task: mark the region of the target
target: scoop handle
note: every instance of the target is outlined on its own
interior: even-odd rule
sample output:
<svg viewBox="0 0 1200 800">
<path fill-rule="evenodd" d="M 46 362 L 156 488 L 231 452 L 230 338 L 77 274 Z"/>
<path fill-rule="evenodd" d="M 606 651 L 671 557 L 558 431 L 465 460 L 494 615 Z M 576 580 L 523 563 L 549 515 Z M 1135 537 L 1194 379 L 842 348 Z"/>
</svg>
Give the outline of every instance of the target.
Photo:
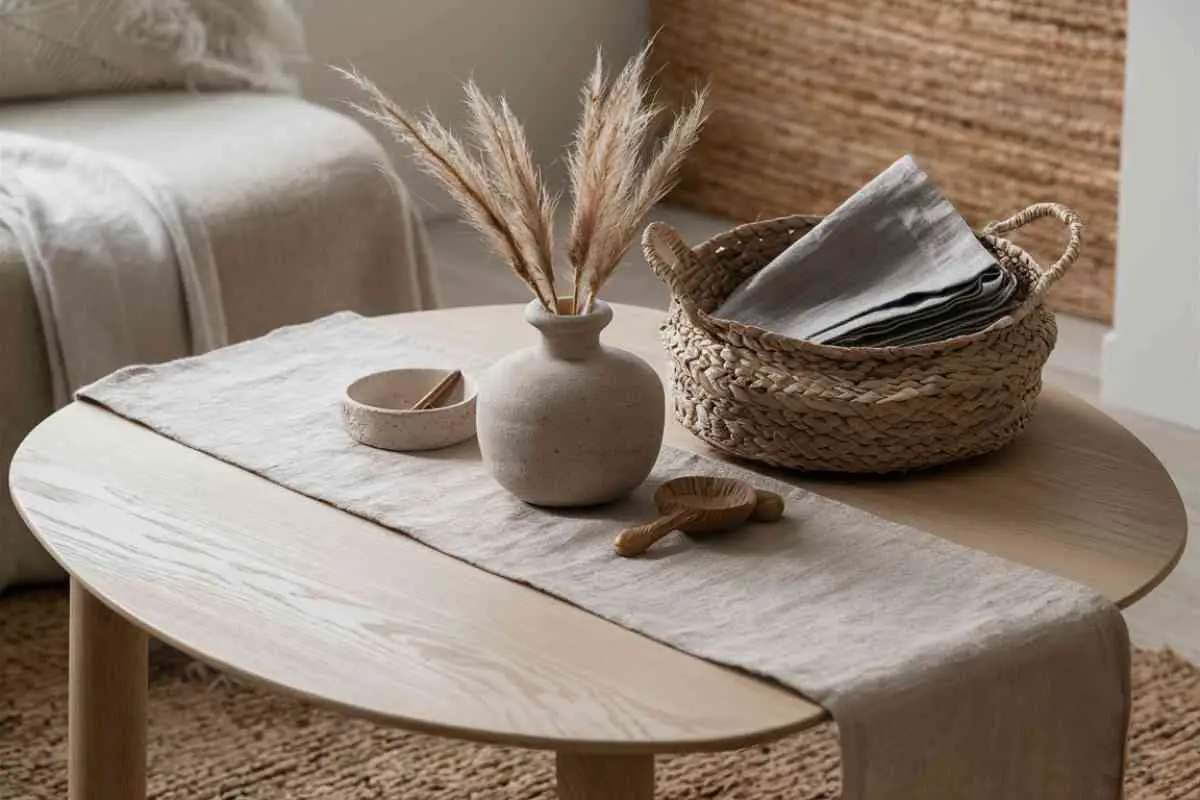
<svg viewBox="0 0 1200 800">
<path fill-rule="evenodd" d="M 638 555 L 646 551 L 649 547 L 672 531 L 699 518 L 701 511 L 684 509 L 662 516 L 650 523 L 625 529 L 617 537 L 614 542 L 614 549 L 618 555 L 629 557 Z"/>
</svg>

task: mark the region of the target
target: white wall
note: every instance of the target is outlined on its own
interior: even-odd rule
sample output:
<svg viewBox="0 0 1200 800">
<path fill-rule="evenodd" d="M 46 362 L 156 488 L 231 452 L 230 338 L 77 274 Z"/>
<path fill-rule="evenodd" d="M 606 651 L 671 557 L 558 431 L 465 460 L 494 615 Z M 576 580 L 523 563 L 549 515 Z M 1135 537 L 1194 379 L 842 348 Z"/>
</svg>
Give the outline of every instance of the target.
<svg viewBox="0 0 1200 800">
<path fill-rule="evenodd" d="M 487 93 L 504 93 L 524 123 L 535 155 L 556 181 L 561 178 L 561 157 L 570 140 L 579 106 L 577 92 L 590 67 L 596 46 L 602 44 L 609 62 L 622 63 L 644 42 L 648 31 L 648 0 L 293 0 L 305 22 L 313 62 L 298 69 L 306 96 L 331 104 L 355 96 L 350 86 L 326 66 L 353 64 L 407 108 L 431 107 L 443 120 L 453 125 L 462 121 L 460 84 L 472 75 Z M 402 146 L 390 146 L 396 165 L 414 193 L 425 202 L 428 217 L 449 212 L 449 200 L 425 178 L 415 173 Z"/>
<path fill-rule="evenodd" d="M 1101 400 L 1193 427 L 1200 427 L 1200 98 L 1196 91 L 1196 77 L 1200 72 L 1200 4 L 1192 0 L 1132 0 L 1129 5 L 1124 118 L 1121 164 L 1114 327 L 1104 343 Z"/>
</svg>

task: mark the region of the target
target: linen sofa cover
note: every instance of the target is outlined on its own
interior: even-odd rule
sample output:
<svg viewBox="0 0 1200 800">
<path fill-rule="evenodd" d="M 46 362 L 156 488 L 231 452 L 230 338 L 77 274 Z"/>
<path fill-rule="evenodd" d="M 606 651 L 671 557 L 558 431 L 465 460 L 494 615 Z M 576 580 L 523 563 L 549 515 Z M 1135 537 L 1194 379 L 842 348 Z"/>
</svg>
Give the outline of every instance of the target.
<svg viewBox="0 0 1200 800">
<path fill-rule="evenodd" d="M 386 164 L 385 152 L 368 132 L 348 117 L 290 96 L 244 93 L 201 94 L 166 92 L 91 97 L 0 105 L 0 128 L 60 139 L 139 160 L 159 172 L 205 220 L 217 269 L 231 342 L 255 337 L 272 329 L 347 309 L 371 316 L 435 306 L 435 289 L 420 221 L 413 206 Z M 12 241 L 0 230 L 0 463 L 5 470 L 24 435 L 53 410 L 50 381 L 38 315 L 26 267 Z M 11 503 L 6 478 L 0 489 L 0 587 L 55 578 L 60 571 L 32 538 Z"/>
</svg>

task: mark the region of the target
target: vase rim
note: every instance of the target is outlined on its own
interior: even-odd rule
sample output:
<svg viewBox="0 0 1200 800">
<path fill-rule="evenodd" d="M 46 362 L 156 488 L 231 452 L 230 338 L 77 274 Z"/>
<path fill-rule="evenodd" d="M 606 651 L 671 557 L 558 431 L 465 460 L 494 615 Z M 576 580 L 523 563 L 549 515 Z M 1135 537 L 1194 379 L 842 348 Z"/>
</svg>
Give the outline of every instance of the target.
<svg viewBox="0 0 1200 800">
<path fill-rule="evenodd" d="M 554 314 L 545 308 L 539 300 L 532 300 L 525 308 L 525 318 L 532 325 L 540 329 L 552 328 L 561 330 L 566 329 L 580 330 L 593 329 L 598 331 L 608 325 L 613 315 L 612 308 L 602 300 L 596 298 L 587 314 L 570 314 L 564 313 Z M 569 308 L 573 301 L 569 295 L 557 298 L 558 309 Z"/>
</svg>

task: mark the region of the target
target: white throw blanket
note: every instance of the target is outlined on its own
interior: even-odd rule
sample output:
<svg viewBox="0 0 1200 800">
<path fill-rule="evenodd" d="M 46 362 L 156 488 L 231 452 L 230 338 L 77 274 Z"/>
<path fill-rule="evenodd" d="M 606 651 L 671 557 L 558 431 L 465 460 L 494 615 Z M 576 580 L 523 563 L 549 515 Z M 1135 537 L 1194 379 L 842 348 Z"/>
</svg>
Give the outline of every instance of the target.
<svg viewBox="0 0 1200 800">
<path fill-rule="evenodd" d="M 131 161 L 57 141 L 0 132 L 0 225 L 14 237 L 27 265 L 39 309 L 57 406 L 69 402 L 73 390 L 125 365 L 160 362 L 213 349 L 227 343 L 217 277 L 203 224 L 151 171 Z"/>
<path fill-rule="evenodd" d="M 841 727 L 845 800 L 1117 800 L 1121 795 L 1124 743 L 1129 711 L 1129 642 L 1118 609 L 1087 587 L 974 550 L 714 460 L 665 447 L 651 478 L 627 500 L 594 509 L 561 511 L 528 507 L 500 488 L 486 472 L 474 441 L 432 455 L 392 453 L 357 444 L 341 429 L 340 396 L 350 380 L 377 370 L 413 366 L 479 366 L 470 351 L 400 337 L 376 323 L 343 313 L 192 359 L 128 369 L 79 391 L 81 396 L 191 446 L 292 489 L 408 534 L 431 547 L 540 590 L 689 653 L 775 679 L 823 704 Z M 665 558 L 624 559 L 614 556 L 610 542 L 621 527 L 657 517 L 651 494 L 658 483 L 675 475 L 730 474 L 787 495 L 785 519 L 703 541 L 679 535 L 660 546 Z"/>
</svg>

